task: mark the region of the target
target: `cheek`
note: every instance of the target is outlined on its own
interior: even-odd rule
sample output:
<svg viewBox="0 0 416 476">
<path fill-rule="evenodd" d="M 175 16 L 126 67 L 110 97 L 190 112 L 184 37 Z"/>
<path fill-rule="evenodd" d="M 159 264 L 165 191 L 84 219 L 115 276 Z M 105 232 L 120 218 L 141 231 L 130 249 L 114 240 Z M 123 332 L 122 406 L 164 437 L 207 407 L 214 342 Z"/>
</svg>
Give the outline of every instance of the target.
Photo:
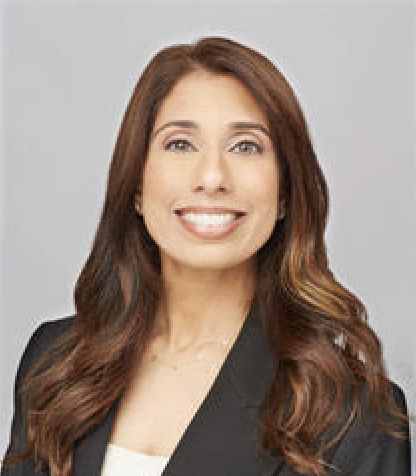
<svg viewBox="0 0 416 476">
<path fill-rule="evenodd" d="M 150 213 L 151 206 L 161 206 L 165 209 L 166 205 L 171 205 L 177 194 L 180 183 L 180 178 L 177 171 L 162 164 L 157 159 L 147 163 L 144 171 L 143 180 L 143 201 L 146 202 L 145 206 Z"/>
<path fill-rule="evenodd" d="M 159 190 L 161 185 L 163 184 L 166 179 L 164 176 L 162 167 L 158 166 L 157 162 L 153 161 L 154 160 L 149 159 L 145 167 L 143 177 L 143 188 L 145 194 L 150 195 Z"/>
<path fill-rule="evenodd" d="M 247 191 L 253 204 L 261 213 L 263 215 L 267 214 L 270 218 L 274 217 L 277 213 L 279 189 L 278 188 L 278 178 L 276 168 L 271 167 L 269 171 L 265 170 L 260 174 L 251 174 L 251 180 L 248 184 L 248 189 Z"/>
</svg>

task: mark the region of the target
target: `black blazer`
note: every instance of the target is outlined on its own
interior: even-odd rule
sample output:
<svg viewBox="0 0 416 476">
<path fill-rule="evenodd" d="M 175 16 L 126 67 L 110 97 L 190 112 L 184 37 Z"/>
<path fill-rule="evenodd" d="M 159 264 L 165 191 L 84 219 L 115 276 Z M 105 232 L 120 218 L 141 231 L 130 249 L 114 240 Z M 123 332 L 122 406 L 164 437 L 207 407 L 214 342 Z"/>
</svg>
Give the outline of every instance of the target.
<svg viewBox="0 0 416 476">
<path fill-rule="evenodd" d="M 270 456 L 263 454 L 255 444 L 254 439 L 258 426 L 258 408 L 270 383 L 274 368 L 274 362 L 257 312 L 252 307 L 237 338 L 206 397 L 182 436 L 162 474 L 164 476 L 296 476 L 296 472 L 287 465 L 277 452 Z M 406 441 L 396 439 L 381 432 L 365 417 L 361 422 L 357 419 L 340 441 L 327 453 L 326 460 L 340 469 L 339 473 L 331 468 L 327 476 L 410 476 L 410 438 Z M 74 476 L 99 476 L 112 425 L 119 400 L 117 400 L 101 423 L 75 445 L 73 462 Z M 46 348 L 74 322 L 73 316 L 43 323 L 33 334 L 21 359 L 16 378 L 16 386 L 39 354 Z M 16 448 L 24 440 L 25 428 L 25 415 L 15 398 L 15 405 L 11 433 L 11 437 L 17 438 Z M 2 467 L 1 476 L 35 476 L 33 461 L 27 460 L 9 468 Z M 405 398 L 400 388 L 392 383 L 392 389 L 396 402 L 406 412 Z M 14 448 L 10 442 L 9 449 Z"/>
</svg>

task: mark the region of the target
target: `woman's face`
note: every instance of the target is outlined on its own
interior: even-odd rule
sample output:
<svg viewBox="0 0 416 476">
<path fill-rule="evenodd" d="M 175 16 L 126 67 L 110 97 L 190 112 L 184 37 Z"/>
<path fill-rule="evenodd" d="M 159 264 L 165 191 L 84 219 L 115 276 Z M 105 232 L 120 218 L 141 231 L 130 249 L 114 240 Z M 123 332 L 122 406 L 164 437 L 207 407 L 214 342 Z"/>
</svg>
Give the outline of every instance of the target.
<svg viewBox="0 0 416 476">
<path fill-rule="evenodd" d="M 262 112 L 245 86 L 233 77 L 198 71 L 190 74 L 181 79 L 162 103 L 151 134 L 148 153 L 144 170 L 142 195 L 136 197 L 141 203 L 141 213 L 148 231 L 160 249 L 162 266 L 169 260 L 186 267 L 220 269 L 243 264 L 255 259 L 255 254 L 270 236 L 282 208 L 278 205 L 279 187 L 279 169 L 271 141 L 267 134 L 267 122 Z M 233 213 L 229 214 L 227 210 L 244 212 L 244 216 L 236 220 Z M 185 207 L 196 207 L 193 215 L 184 215 Z M 204 207 L 223 207 L 226 211 L 218 211 L 203 210 Z M 260 126 L 232 126 L 236 123 L 253 123 Z M 168 125 L 172 121 L 186 121 L 186 124 Z"/>
</svg>

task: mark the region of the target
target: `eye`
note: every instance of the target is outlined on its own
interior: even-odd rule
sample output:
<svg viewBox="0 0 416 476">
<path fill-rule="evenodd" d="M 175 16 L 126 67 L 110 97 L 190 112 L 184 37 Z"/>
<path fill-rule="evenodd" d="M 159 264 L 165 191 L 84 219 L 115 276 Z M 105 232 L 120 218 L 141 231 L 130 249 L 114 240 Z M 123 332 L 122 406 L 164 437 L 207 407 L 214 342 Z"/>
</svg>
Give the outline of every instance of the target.
<svg viewBox="0 0 416 476">
<path fill-rule="evenodd" d="M 192 144 L 187 140 L 183 139 L 176 139 L 167 143 L 165 147 L 165 150 L 170 150 L 182 152 L 186 151 L 186 148 L 182 147 L 188 145 L 192 147 L 193 148 Z M 182 146 L 178 148 L 177 149 L 176 145 L 181 144 Z M 172 148 L 171 145 L 175 145 L 176 146 Z"/>
<path fill-rule="evenodd" d="M 165 150 L 171 150 L 175 151 L 184 152 L 188 150 L 195 150 L 192 144 L 188 140 L 184 139 L 176 139 L 168 142 L 165 146 Z M 260 155 L 263 151 L 263 147 L 256 143 L 251 141 L 246 140 L 240 142 L 233 147 L 234 148 L 239 146 L 244 145 L 244 147 L 239 149 L 244 153 L 248 153 L 250 155 L 254 153 L 259 153 Z M 190 148 L 192 149 L 188 149 L 188 145 Z"/>
<path fill-rule="evenodd" d="M 256 153 L 256 152 L 260 154 L 263 152 L 263 148 L 258 144 L 254 142 L 246 140 L 244 141 L 242 141 L 237 144 L 233 147 L 242 146 L 240 145 L 244 144 L 246 145 L 241 149 L 240 147 L 240 150 L 243 150 L 243 152 L 247 152 L 245 151 L 250 150 L 253 152 L 248 152 L 249 154 Z M 252 147 L 249 149 L 248 150 L 247 145 L 251 146 L 254 146 L 254 148 Z"/>
</svg>

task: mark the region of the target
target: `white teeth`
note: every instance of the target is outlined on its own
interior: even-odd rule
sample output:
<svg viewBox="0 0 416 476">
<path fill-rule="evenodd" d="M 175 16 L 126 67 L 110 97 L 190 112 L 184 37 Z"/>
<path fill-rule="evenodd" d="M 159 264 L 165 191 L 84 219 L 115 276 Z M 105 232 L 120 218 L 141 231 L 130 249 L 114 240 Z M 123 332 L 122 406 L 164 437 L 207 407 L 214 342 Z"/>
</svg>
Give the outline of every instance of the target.
<svg viewBox="0 0 416 476">
<path fill-rule="evenodd" d="M 237 217 L 236 214 L 231 213 L 225 214 L 213 214 L 187 213 L 183 213 L 182 216 L 185 219 L 192 222 L 204 225 L 222 225 L 227 223 L 233 220 Z"/>
</svg>

